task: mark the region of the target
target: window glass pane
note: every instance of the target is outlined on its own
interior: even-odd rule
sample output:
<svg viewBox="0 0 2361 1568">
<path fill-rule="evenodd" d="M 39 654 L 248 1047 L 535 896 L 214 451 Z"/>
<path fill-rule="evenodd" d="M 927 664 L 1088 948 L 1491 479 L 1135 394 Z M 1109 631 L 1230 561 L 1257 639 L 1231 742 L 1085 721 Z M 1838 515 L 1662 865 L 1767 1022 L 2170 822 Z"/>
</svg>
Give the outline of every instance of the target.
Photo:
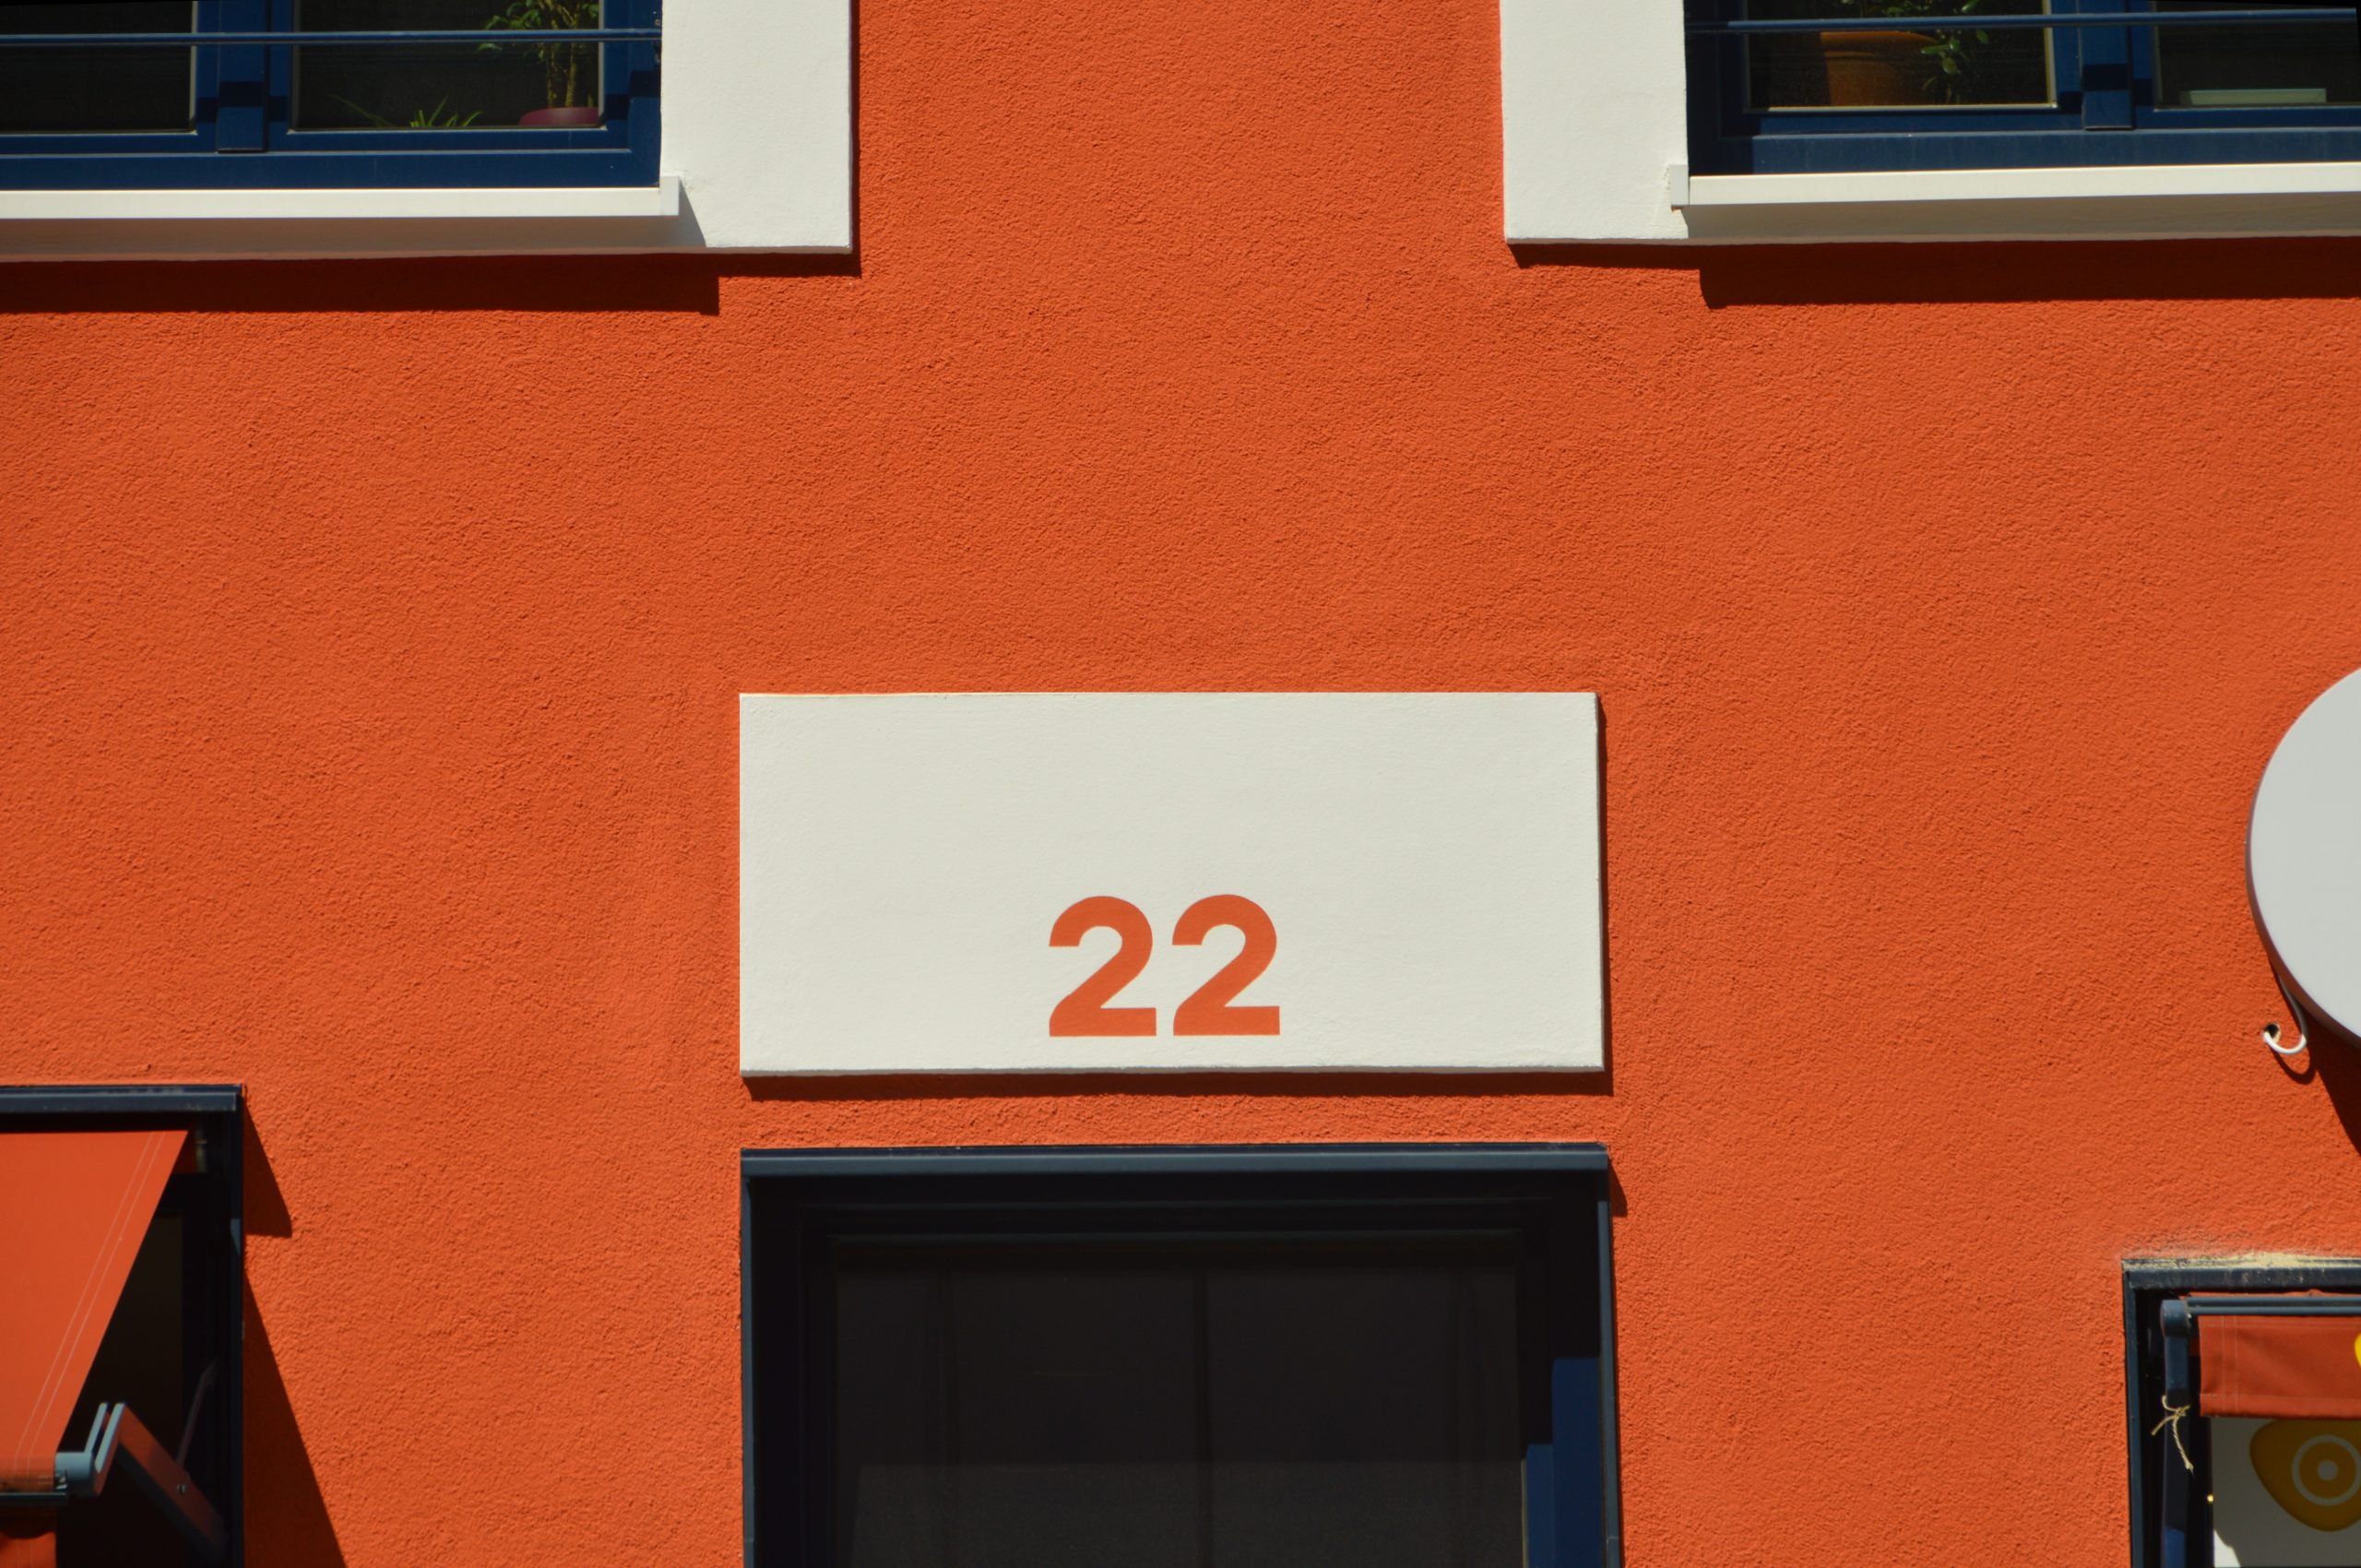
<svg viewBox="0 0 2361 1568">
<path fill-rule="evenodd" d="M 296 49 L 293 123 L 300 129 L 423 129 L 595 126 L 602 123 L 601 55 L 598 44 L 529 42 L 532 31 L 601 26 L 598 0 L 296 0 L 297 26 L 314 31 L 485 30 L 482 45 L 340 45 Z"/>
<path fill-rule="evenodd" d="M 1753 36 L 1746 43 L 1750 103 L 1756 110 L 1800 108 L 1865 109 L 1938 108 L 1986 105 L 2047 105 L 2055 101 L 2049 32 L 2032 29 L 1913 30 L 1915 18 L 2047 14 L 2047 0 L 1750 0 L 1746 15 L 1758 19 L 1889 19 L 1891 28 Z"/>
<path fill-rule="evenodd" d="M 1399 1246 L 1351 1250 L 1304 1245 L 1227 1253 L 1089 1249 L 861 1250 L 846 1254 L 837 1287 L 836 1564 L 847 1568 L 1289 1568 L 1333 1562 L 1362 1568 L 1521 1568 L 1524 1559 L 1513 1261 L 1492 1252 Z"/>
<path fill-rule="evenodd" d="M 2159 101 L 2165 108 L 2218 108 L 2361 103 L 2361 38 L 2350 21 L 2255 26 L 2205 25 L 2155 30 Z M 2224 4 L 2219 0 L 2158 0 L 2157 10 L 2290 10 L 2303 7 Z"/>
<path fill-rule="evenodd" d="M 187 131 L 192 125 L 194 51 L 183 48 L 0 48 L 0 134 Z M 80 3 L 21 3 L 0 0 L 0 34 L 188 32 L 194 30 L 195 8 L 189 0 L 84 0 Z"/>
</svg>

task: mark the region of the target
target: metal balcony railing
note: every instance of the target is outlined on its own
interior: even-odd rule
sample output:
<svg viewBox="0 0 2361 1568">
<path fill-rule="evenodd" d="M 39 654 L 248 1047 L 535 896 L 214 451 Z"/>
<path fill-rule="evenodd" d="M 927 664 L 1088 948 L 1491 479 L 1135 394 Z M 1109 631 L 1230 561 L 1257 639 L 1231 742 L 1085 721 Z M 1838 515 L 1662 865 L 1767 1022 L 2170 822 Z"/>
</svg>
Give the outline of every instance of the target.
<svg viewBox="0 0 2361 1568">
<path fill-rule="evenodd" d="M 2011 30 L 2101 28 L 2131 29 L 2231 26 L 2240 27 L 2343 24 L 2361 27 L 2361 7 L 2342 6 L 2243 10 L 2082 12 L 1984 14 L 1959 16 L 1855 17 L 1808 18 L 1738 18 L 1689 25 L 1688 32 L 1704 35 L 1876 31 Z"/>
</svg>

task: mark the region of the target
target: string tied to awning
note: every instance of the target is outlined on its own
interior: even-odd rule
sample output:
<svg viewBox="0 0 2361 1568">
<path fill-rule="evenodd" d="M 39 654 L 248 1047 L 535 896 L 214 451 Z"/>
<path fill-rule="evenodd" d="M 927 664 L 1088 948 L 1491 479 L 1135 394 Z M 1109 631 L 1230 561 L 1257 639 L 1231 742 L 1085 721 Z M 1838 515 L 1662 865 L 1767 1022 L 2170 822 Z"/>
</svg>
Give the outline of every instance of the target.
<svg viewBox="0 0 2361 1568">
<path fill-rule="evenodd" d="M 2151 1437 L 2161 1434 L 2169 1429 L 2175 1447 L 2186 1470 L 2194 1473 L 2194 1467 L 2184 1443 L 2181 1429 L 2181 1420 L 2190 1413 L 2190 1407 L 2185 1404 L 2176 1405 L 2167 1400 L 2159 1400 L 2166 1414 L 2151 1430 Z"/>
</svg>

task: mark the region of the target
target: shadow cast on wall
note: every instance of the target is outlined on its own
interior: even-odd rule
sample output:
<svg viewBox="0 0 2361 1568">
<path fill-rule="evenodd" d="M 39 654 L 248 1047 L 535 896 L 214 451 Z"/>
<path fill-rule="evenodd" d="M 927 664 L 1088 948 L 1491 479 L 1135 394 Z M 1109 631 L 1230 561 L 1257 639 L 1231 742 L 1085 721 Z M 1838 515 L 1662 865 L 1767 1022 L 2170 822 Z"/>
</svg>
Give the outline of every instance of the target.
<svg viewBox="0 0 2361 1568">
<path fill-rule="evenodd" d="M 758 1076 L 741 1079 L 750 1099 L 757 1102 L 825 1102 L 942 1099 L 1042 1099 L 1136 1096 L 1167 1100 L 1215 1098 L 1310 1097 L 1331 1102 L 1361 1098 L 1515 1098 L 1548 1096 L 1603 1097 L 1612 1094 L 1611 1067 L 1608 1071 L 1555 1073 L 1335 1072 L 1323 1069 L 1270 1073 L 1226 1072 L 892 1074 L 814 1076 Z"/>
<path fill-rule="evenodd" d="M 344 1557 L 291 1406 L 265 1323 L 250 1289 L 245 1297 L 244 1383 L 244 1477 L 246 1561 L 255 1568 L 345 1568 Z"/>
<path fill-rule="evenodd" d="M 451 257 L 295 261 L 9 263 L 0 266 L 0 314 L 281 314 L 504 311 L 571 313 L 657 312 L 718 315 L 723 277 L 858 277 L 858 256 L 777 255 L 718 258 L 707 255 Z"/>
<path fill-rule="evenodd" d="M 2281 1068 L 2299 1082 L 2317 1081 L 2327 1093 L 2347 1140 L 2361 1152 L 2361 1043 L 2321 1022 L 2315 1021 L 2309 1035 L 2308 1049 L 2296 1060 L 2280 1059 Z"/>
<path fill-rule="evenodd" d="M 1511 247 L 1520 268 L 1693 272 L 1708 307 L 2137 300 L 2331 299 L 2361 296 L 2361 239 L 2292 239 L 2154 242 L 2031 242 L 2000 245 L 1963 242 L 1713 246 L 1529 245 Z M 0 314 L 141 313 L 281 314 L 479 311 L 718 313 L 722 278 L 860 277 L 859 255 L 504 256 L 288 261 L 12 263 L 0 267 Z"/>
<path fill-rule="evenodd" d="M 1736 246 L 1513 246 L 1519 267 L 1694 272 L 1708 307 L 1914 303 L 1987 303 L 2075 301 L 2325 299 L 2361 296 L 2361 239 L 2287 239 L 2153 242 L 2071 242 L 1784 244 Z"/>
<path fill-rule="evenodd" d="M 292 1407 L 267 1324 L 249 1285 L 243 1295 L 243 1475 L 245 1561 L 255 1568 L 345 1568 L 346 1562 Z M 293 1229 L 287 1206 L 249 1114 L 246 1123 L 243 1156 L 245 1224 L 248 1236 L 290 1237 Z"/>
</svg>

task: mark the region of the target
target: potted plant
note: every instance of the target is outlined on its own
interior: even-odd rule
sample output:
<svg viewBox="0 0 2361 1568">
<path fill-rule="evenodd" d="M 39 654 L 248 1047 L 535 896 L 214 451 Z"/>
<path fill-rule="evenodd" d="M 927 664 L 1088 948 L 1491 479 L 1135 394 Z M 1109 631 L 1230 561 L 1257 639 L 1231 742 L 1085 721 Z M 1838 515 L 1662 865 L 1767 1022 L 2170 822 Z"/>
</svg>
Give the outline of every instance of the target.
<svg viewBox="0 0 2361 1568">
<path fill-rule="evenodd" d="M 331 96 L 377 129 L 461 129 L 472 126 L 480 116 L 480 110 L 463 115 L 447 108 L 448 95 L 440 100 L 433 108 L 416 110 L 407 121 L 397 121 L 382 115 L 362 104 L 339 95 Z"/>
<path fill-rule="evenodd" d="M 594 127 L 601 124 L 602 111 L 599 103 L 598 44 L 555 42 L 530 45 L 542 64 L 547 107 L 520 115 L 519 125 L 542 128 Z M 600 25 L 601 0 L 511 0 L 506 8 L 485 20 L 485 29 L 520 31 L 591 29 Z M 487 43 L 483 48 L 496 51 L 502 45 Z"/>
<path fill-rule="evenodd" d="M 1990 41 L 1988 33 L 1958 30 L 1920 32 L 1907 30 L 1908 19 L 1930 16 L 1968 16 L 1983 8 L 1987 0 L 1832 0 L 1835 10 L 1852 17 L 1892 18 L 1902 24 L 1894 30 L 1827 31 L 1817 35 L 1831 107 L 1869 107 L 1936 105 L 1971 101 L 1975 48 Z"/>
</svg>

